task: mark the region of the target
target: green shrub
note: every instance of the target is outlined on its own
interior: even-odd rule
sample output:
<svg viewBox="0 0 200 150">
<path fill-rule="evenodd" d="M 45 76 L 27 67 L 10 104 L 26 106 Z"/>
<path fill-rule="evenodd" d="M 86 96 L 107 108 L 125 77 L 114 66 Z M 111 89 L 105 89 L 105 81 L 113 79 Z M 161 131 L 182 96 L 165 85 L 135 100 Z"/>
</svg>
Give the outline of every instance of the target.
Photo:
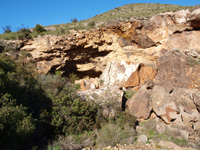
<svg viewBox="0 0 200 150">
<path fill-rule="evenodd" d="M 30 29 L 24 28 L 22 28 L 18 30 L 18 33 L 31 33 Z"/>
<path fill-rule="evenodd" d="M 115 122 L 116 122 L 120 125 L 122 125 L 120 126 L 126 125 L 130 127 L 135 128 L 136 124 L 136 117 L 132 116 L 129 112 L 123 111 L 119 112 L 118 113 L 116 116 Z"/>
<path fill-rule="evenodd" d="M 70 84 L 68 80 L 67 79 L 57 75 L 40 75 L 39 77 L 38 75 L 38 80 L 41 85 L 42 88 L 52 100 L 52 116 L 51 125 L 55 128 L 54 133 L 64 134 L 77 133 L 83 132 L 85 130 L 91 130 L 96 126 L 98 126 L 97 115 L 98 111 L 98 107 L 93 104 L 89 104 L 88 102 L 84 101 L 77 95 L 77 90 L 81 87 L 78 85 Z"/>
<path fill-rule="evenodd" d="M 8 148 L 15 149 L 19 149 L 20 147 L 26 139 L 30 137 L 30 136 L 35 130 L 36 126 L 34 122 L 34 120 L 30 114 L 28 114 L 27 108 L 22 106 L 23 105 L 17 106 L 16 102 L 17 101 L 10 96 L 12 95 L 6 94 L 2 96 L 0 100 L 0 135 L 1 135 L 5 135 L 3 137 L 1 136 L 0 139 L 0 144 L 1 148 L 6 149 L 10 149 Z M 12 142 L 12 144 L 9 143 Z"/>
<path fill-rule="evenodd" d="M 66 31 L 68 30 L 63 29 L 65 28 L 57 27 L 54 33 L 54 34 L 58 35 L 62 35 L 68 32 Z"/>
<path fill-rule="evenodd" d="M 194 59 L 196 58 L 191 57 L 187 57 L 187 61 L 186 64 L 191 67 L 193 67 L 198 64 L 199 64 L 198 60 Z"/>
<path fill-rule="evenodd" d="M 59 76 L 60 76 L 62 75 L 62 71 L 61 70 L 57 70 L 56 72 L 55 70 L 55 74 Z"/>
<path fill-rule="evenodd" d="M 78 22 L 78 19 L 74 17 L 74 18 L 71 19 L 71 22 L 74 23 Z"/>
<path fill-rule="evenodd" d="M 33 30 L 37 33 L 47 32 L 46 31 L 46 30 L 42 25 L 36 24 L 35 28 Z"/>
<path fill-rule="evenodd" d="M 88 26 L 91 27 L 95 27 L 95 23 L 96 22 L 92 21 L 88 23 Z"/>
<path fill-rule="evenodd" d="M 174 137 L 170 137 L 170 141 L 171 141 L 177 144 L 178 145 L 183 147 L 188 145 L 189 142 L 187 141 L 189 140 L 176 138 Z"/>
<path fill-rule="evenodd" d="M 60 136 L 59 137 L 56 141 L 52 144 L 48 146 L 48 150 L 79 150 L 84 148 L 85 147 L 92 147 L 94 145 L 95 141 L 95 133 L 93 132 L 84 132 L 86 133 L 76 135 Z"/>
<path fill-rule="evenodd" d="M 129 89 L 125 91 L 124 96 L 127 100 L 133 96 L 134 96 L 135 92 L 131 89 Z"/>
<path fill-rule="evenodd" d="M 101 148 L 103 147 L 112 146 L 116 146 L 118 144 L 129 144 L 134 142 L 135 140 L 135 133 L 134 129 L 129 127 L 130 126 L 124 126 L 122 127 L 117 124 L 113 124 L 109 123 L 109 124 L 104 125 L 101 129 L 97 131 L 97 137 L 96 141 L 97 147 Z"/>
<path fill-rule="evenodd" d="M 54 100 L 53 98 L 52 118 L 52 125 L 56 128 L 55 132 L 58 133 L 68 134 L 73 133 L 80 133 L 87 130 L 91 130 L 95 127 L 97 122 L 96 118 L 98 110 L 97 106 L 91 105 L 85 101 L 81 100 L 76 94 L 77 86 L 72 86 L 68 85 L 68 87 L 66 87 L 60 92 L 58 96 L 56 96 Z"/>
<path fill-rule="evenodd" d="M 65 78 L 60 77 L 62 76 L 56 75 L 50 75 L 52 74 L 44 75 L 41 74 L 37 76 L 37 80 L 40 84 L 43 90 L 47 93 L 48 97 L 50 97 L 52 99 L 56 97 L 63 89 L 65 85 L 69 85 L 67 84 L 68 80 Z"/>
<path fill-rule="evenodd" d="M 72 82 L 70 83 L 75 83 L 75 81 L 81 79 L 74 73 L 70 73 L 69 76 L 69 80 Z"/>
<path fill-rule="evenodd" d="M 29 141 L 36 139 L 38 135 L 35 135 L 34 132 L 38 132 L 41 128 L 47 128 L 46 123 L 50 121 L 49 118 L 48 113 L 51 109 L 51 103 L 46 96 L 44 92 L 40 87 L 38 83 L 34 78 L 28 63 L 22 63 L 19 59 L 17 63 L 3 54 L 0 54 L 0 133 L 5 136 L 0 136 L 0 147 L 4 149 L 27 149 L 28 147 L 25 148 L 27 145 L 31 147 L 32 143 Z M 42 135 L 44 131 L 42 131 L 40 136 Z"/>
<path fill-rule="evenodd" d="M 31 33 L 30 29 L 22 28 L 18 31 L 19 36 L 18 37 L 19 40 L 24 40 L 32 38 L 31 37 L 30 33 Z"/>
<path fill-rule="evenodd" d="M 102 85 L 104 84 L 104 80 L 101 79 L 99 82 L 101 86 Z"/>
</svg>

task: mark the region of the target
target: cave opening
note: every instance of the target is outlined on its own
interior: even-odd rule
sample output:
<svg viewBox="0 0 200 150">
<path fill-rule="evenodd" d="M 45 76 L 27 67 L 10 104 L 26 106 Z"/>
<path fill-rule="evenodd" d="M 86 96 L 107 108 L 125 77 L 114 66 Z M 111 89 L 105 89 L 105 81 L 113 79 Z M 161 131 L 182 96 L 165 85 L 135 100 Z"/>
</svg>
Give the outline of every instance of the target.
<svg viewBox="0 0 200 150">
<path fill-rule="evenodd" d="M 102 70 L 96 70 L 95 67 L 97 64 L 102 66 L 105 67 L 100 60 L 101 60 L 100 58 L 107 56 L 113 50 L 107 50 L 101 51 L 100 52 L 98 48 L 88 48 L 78 47 L 73 49 L 65 51 L 65 55 L 64 57 L 68 58 L 62 66 L 59 67 L 55 66 L 55 67 L 51 69 L 51 73 L 55 73 L 58 70 L 62 71 L 62 76 L 70 78 L 69 77 L 70 74 L 74 74 L 80 79 L 87 77 L 92 78 L 99 78 L 102 73 Z M 89 68 L 83 71 L 81 70 L 80 72 L 80 68 L 76 67 L 79 65 L 85 65 L 89 64 L 92 63 L 94 64 L 94 68 Z M 58 68 L 60 69 L 57 69 Z"/>
</svg>

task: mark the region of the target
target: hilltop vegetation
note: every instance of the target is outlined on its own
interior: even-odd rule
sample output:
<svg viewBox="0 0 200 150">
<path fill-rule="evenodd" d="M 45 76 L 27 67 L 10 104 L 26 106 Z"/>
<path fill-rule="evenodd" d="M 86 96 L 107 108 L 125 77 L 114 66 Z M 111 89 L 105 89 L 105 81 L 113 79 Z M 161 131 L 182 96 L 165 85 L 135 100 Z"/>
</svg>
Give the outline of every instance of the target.
<svg viewBox="0 0 200 150">
<path fill-rule="evenodd" d="M 102 14 L 99 14 L 91 18 L 84 20 L 79 21 L 78 18 L 72 18 L 71 21 L 73 23 L 62 24 L 56 25 L 52 25 L 45 27 L 46 32 L 42 32 L 38 33 L 39 32 L 34 32 L 30 33 L 30 37 L 35 37 L 39 35 L 43 35 L 47 34 L 58 35 L 68 34 L 70 30 L 89 30 L 96 27 L 102 27 L 106 25 L 108 21 L 117 21 L 121 22 L 125 21 L 129 21 L 135 18 L 140 19 L 142 19 L 150 17 L 157 14 L 168 12 L 173 12 L 186 9 L 195 9 L 200 7 L 200 6 L 182 6 L 165 4 L 161 4 L 157 3 L 158 4 L 150 3 L 137 3 L 135 4 L 130 4 L 119 7 L 111 10 Z M 5 34 L 0 34 L 0 39 L 10 40 L 13 39 L 18 39 L 19 37 L 23 39 L 19 32 L 10 32 L 10 29 L 9 32 L 5 32 Z"/>
</svg>

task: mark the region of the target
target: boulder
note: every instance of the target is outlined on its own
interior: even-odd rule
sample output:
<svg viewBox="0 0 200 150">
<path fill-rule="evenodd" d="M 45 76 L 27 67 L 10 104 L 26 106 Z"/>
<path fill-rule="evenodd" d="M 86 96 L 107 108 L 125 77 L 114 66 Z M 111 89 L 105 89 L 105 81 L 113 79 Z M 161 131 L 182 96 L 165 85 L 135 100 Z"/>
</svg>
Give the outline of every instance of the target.
<svg viewBox="0 0 200 150">
<path fill-rule="evenodd" d="M 156 115 L 161 117 L 166 123 L 170 123 L 172 120 L 176 119 L 177 115 L 178 112 L 179 114 L 179 107 L 178 109 L 177 105 L 172 96 L 170 96 L 166 89 L 161 86 L 157 86 L 156 84 L 153 89 L 151 94 L 152 100 L 153 110 L 156 114 Z"/>
<path fill-rule="evenodd" d="M 190 89 L 178 88 L 174 88 L 172 91 L 168 92 L 168 90 L 162 86 L 156 85 L 146 84 L 148 85 L 143 85 L 133 97 L 128 100 L 126 104 L 127 108 L 128 111 L 138 119 L 148 119 L 151 114 L 151 112 L 153 112 L 166 123 L 169 124 L 173 122 L 174 123 L 180 126 L 184 126 L 187 127 L 192 128 L 195 122 L 200 122 L 200 114 L 198 111 L 198 105 L 196 105 L 195 100 L 199 100 L 197 97 L 197 99 L 192 95 L 199 95 L 200 92 L 196 90 Z"/>
<path fill-rule="evenodd" d="M 196 104 L 194 102 L 192 95 L 197 94 L 199 94 L 199 92 L 195 90 L 190 90 L 182 88 L 174 88 L 169 94 L 168 92 L 164 87 L 156 85 L 153 89 L 151 93 L 152 102 L 153 110 L 156 114 L 156 115 L 160 117 L 167 123 L 175 122 L 175 123 L 180 125 L 185 126 L 191 127 L 194 122 L 200 121 L 200 113 L 198 112 Z"/>
<path fill-rule="evenodd" d="M 130 113 L 131 114 L 139 119 L 148 119 L 150 115 L 150 113 L 152 109 L 152 105 L 150 92 L 147 90 L 147 86 L 145 85 L 143 86 L 142 86 L 136 94 L 131 98 L 127 101 L 126 106 L 127 104 L 127 109 Z"/>
<path fill-rule="evenodd" d="M 124 87 L 126 88 L 131 87 L 135 87 L 139 85 L 140 85 L 140 80 L 138 71 L 134 71 L 136 72 L 133 72 L 127 80 Z"/>
<path fill-rule="evenodd" d="M 160 85 L 165 87 L 168 91 L 169 93 L 175 87 L 188 88 L 192 89 L 196 88 L 199 89 L 200 87 L 200 65 L 198 60 L 190 56 L 185 56 L 184 54 L 177 50 L 173 51 L 171 51 L 164 55 L 160 57 L 157 61 L 158 68 L 158 72 L 155 78 L 155 82 Z"/>
<path fill-rule="evenodd" d="M 122 47 L 129 46 L 133 44 L 133 43 L 129 41 L 122 37 L 119 37 L 117 40 L 118 44 Z"/>
<path fill-rule="evenodd" d="M 157 69 L 156 68 L 152 66 L 146 65 L 141 64 L 140 66 L 139 73 L 140 80 L 140 84 L 144 84 L 147 80 L 153 80 L 157 73 Z"/>
<path fill-rule="evenodd" d="M 124 86 L 124 87 L 128 88 L 126 87 L 134 87 L 139 85 L 142 84 L 146 83 L 149 80 L 153 80 L 157 73 L 157 69 L 155 67 L 147 65 L 141 64 L 140 64 L 135 72 L 133 72 L 129 78 L 127 80 Z"/>
<path fill-rule="evenodd" d="M 188 10 L 180 10 L 182 11 L 175 12 L 174 15 L 174 20 L 176 24 L 185 24 L 187 22 L 188 18 L 189 14 L 190 16 L 190 11 Z"/>
</svg>

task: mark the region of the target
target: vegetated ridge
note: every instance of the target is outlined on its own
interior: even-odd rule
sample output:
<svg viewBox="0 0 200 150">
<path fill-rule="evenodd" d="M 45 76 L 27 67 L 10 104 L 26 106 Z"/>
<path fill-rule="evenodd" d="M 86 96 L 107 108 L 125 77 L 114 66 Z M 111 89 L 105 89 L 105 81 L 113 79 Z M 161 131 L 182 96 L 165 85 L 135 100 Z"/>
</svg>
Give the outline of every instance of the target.
<svg viewBox="0 0 200 150">
<path fill-rule="evenodd" d="M 51 34 L 49 35 L 61 35 L 68 34 L 70 30 L 89 30 L 96 27 L 103 27 L 110 21 L 117 21 L 121 22 L 128 21 L 132 21 L 136 19 L 143 19 L 148 18 L 154 15 L 167 12 L 173 12 L 181 10 L 190 9 L 190 10 L 195 9 L 200 7 L 199 5 L 193 6 L 183 6 L 166 4 L 162 4 L 156 3 L 158 4 L 150 3 L 137 3 L 135 4 L 130 4 L 119 7 L 116 8 L 101 14 L 99 14 L 89 19 L 83 20 L 78 20 L 75 15 L 74 17 L 73 15 L 71 19 L 72 23 L 60 24 L 56 25 L 52 25 L 45 27 L 44 28 L 48 31 L 40 33 L 34 32 L 30 34 L 33 38 L 39 35 Z M 19 38 L 20 34 L 17 32 L 13 32 L 5 34 L 0 34 L 0 39 L 4 39 L 8 40 L 15 39 Z M 19 29 L 19 30 L 23 28 L 24 28 L 24 26 L 20 28 Z"/>
</svg>

